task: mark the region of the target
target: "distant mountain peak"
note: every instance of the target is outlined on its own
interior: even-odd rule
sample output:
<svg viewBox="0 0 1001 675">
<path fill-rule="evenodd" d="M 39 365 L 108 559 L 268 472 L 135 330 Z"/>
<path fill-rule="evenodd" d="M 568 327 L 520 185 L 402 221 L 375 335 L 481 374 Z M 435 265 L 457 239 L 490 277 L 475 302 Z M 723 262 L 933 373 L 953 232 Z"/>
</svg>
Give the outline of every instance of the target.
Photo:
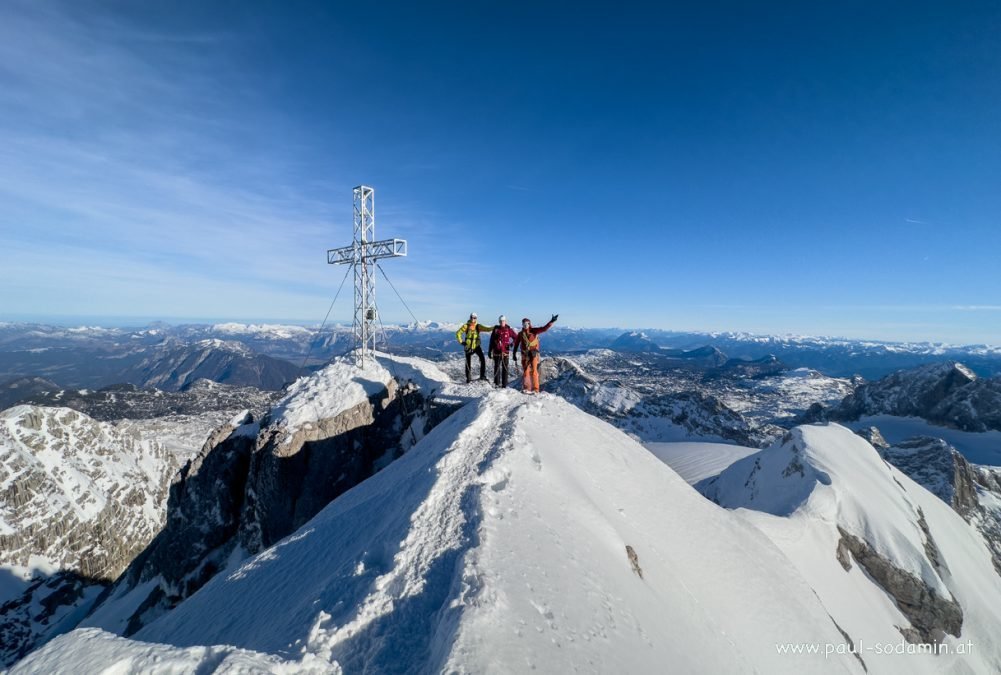
<svg viewBox="0 0 1001 675">
<path fill-rule="evenodd" d="M 657 352 L 661 351 L 661 347 L 654 342 L 645 332 L 639 331 L 631 331 L 622 334 L 611 343 L 610 348 L 616 351 L 625 352 Z"/>
</svg>

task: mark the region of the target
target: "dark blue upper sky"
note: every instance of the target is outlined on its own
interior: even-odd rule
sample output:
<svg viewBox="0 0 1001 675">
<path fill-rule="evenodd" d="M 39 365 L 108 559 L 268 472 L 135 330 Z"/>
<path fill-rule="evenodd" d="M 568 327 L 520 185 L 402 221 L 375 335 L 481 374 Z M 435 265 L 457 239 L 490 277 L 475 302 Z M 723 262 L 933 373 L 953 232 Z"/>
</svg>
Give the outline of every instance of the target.
<svg viewBox="0 0 1001 675">
<path fill-rule="evenodd" d="M 408 237 L 412 256 L 384 266 L 420 317 L 459 321 L 470 311 L 542 318 L 558 310 L 568 324 L 834 334 L 883 338 L 997 342 L 1001 321 L 1001 229 L 1001 5 L 995 2 L 683 3 L 580 3 L 16 2 L 0 7 L 0 244 L 6 252 L 0 274 L 6 314 L 320 320 L 344 272 L 324 264 L 324 249 L 350 241 L 350 187 L 362 182 L 376 187 L 378 235 Z M 408 318 L 388 288 L 379 290 L 383 314 L 392 320 Z M 351 320 L 346 290 L 334 319 Z"/>
</svg>

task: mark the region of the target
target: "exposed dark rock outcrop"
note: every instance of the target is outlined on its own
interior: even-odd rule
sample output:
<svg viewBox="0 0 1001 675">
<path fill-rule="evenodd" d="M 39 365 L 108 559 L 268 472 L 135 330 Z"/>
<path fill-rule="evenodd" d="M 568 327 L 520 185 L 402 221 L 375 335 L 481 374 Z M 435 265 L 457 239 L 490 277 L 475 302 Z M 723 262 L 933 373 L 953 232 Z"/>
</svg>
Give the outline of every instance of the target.
<svg viewBox="0 0 1001 675">
<path fill-rule="evenodd" d="M 849 533 L 838 526 L 841 537 L 838 544 L 838 559 L 846 569 L 850 569 L 851 563 L 847 557 L 848 553 L 885 592 L 893 598 L 896 605 L 911 623 L 911 627 L 901 627 L 901 632 L 908 641 L 914 643 L 938 643 L 948 634 L 957 637 L 961 634 L 963 619 L 962 608 L 954 599 L 943 597 L 911 573 L 897 567 L 877 553 L 868 543 Z"/>
<path fill-rule="evenodd" d="M 976 490 L 976 476 L 972 467 L 962 454 L 942 439 L 927 437 L 914 437 L 891 446 L 884 441 L 879 449 L 882 457 L 951 506 L 968 521 L 979 505 Z"/>
<path fill-rule="evenodd" d="M 839 405 L 827 411 L 813 410 L 809 413 L 815 417 L 823 415 L 832 420 L 855 420 L 865 416 L 882 414 L 920 417 L 930 422 L 973 432 L 1001 429 L 1001 378 L 980 379 L 968 368 L 959 362 L 948 362 L 895 372 L 877 381 L 862 384 Z"/>
<path fill-rule="evenodd" d="M 342 412 L 334 418 L 321 420 L 307 429 L 288 430 L 281 426 L 269 425 L 261 430 L 252 458 L 241 522 L 241 543 L 246 550 L 256 552 L 270 546 L 305 523 L 336 497 L 373 474 L 377 460 L 388 452 L 397 453 L 405 430 L 419 410 L 423 409 L 424 399 L 414 388 L 406 387 L 398 391 L 396 382 L 391 380 L 384 393 Z"/>
<path fill-rule="evenodd" d="M 890 446 L 877 427 L 871 426 L 866 428 L 856 431 L 857 434 L 866 440 L 878 451 L 882 454 L 883 451 L 890 447 Z"/>
<path fill-rule="evenodd" d="M 159 576 L 164 580 L 131 618 L 125 634 L 130 634 L 198 589 L 220 568 L 233 549 L 250 461 L 256 438 L 256 425 L 248 415 L 239 426 L 221 428 L 210 437 L 199 454 L 184 467 L 171 487 L 165 526 L 150 545 L 134 560 L 116 586 L 130 588 Z M 112 587 L 98 602 L 103 602 L 116 587 Z"/>
<path fill-rule="evenodd" d="M 380 466 L 400 455 L 413 439 L 423 434 L 455 408 L 426 400 L 418 389 L 408 384 L 400 388 L 392 378 L 376 393 L 347 409 L 291 426 L 273 410 L 258 424 L 249 417 L 236 426 L 222 428 L 205 445 L 200 454 L 186 466 L 171 489 L 166 527 L 100 600 L 95 612 L 100 612 L 100 604 L 151 581 L 156 582 L 122 630 L 129 636 L 199 589 L 232 559 L 258 553 L 296 530 L 338 496 L 372 475 Z"/>
<path fill-rule="evenodd" d="M 978 491 L 978 498 L 981 490 L 991 494 L 992 499 L 980 501 L 980 507 L 977 512 L 973 513 L 971 520 L 981 531 L 992 553 L 993 564 L 997 572 L 1001 577 L 1001 505 L 1001 469 L 995 467 L 973 466 L 972 470 Z"/>
</svg>

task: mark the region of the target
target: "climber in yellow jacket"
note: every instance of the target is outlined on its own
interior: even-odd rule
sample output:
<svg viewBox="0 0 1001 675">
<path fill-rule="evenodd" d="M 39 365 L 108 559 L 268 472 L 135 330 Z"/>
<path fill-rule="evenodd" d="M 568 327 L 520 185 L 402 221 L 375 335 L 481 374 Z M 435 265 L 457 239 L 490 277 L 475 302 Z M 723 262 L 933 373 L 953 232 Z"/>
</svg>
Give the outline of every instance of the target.
<svg viewBox="0 0 1001 675">
<path fill-rule="evenodd" d="M 469 320 L 458 329 L 455 335 L 458 342 L 463 346 L 465 353 L 465 371 L 467 384 L 472 382 L 472 368 L 471 361 L 474 354 L 478 356 L 480 365 L 480 381 L 487 381 L 485 370 L 485 358 L 481 347 L 480 332 L 489 332 L 493 330 L 494 326 L 485 326 L 478 323 L 476 312 L 470 314 Z"/>
</svg>

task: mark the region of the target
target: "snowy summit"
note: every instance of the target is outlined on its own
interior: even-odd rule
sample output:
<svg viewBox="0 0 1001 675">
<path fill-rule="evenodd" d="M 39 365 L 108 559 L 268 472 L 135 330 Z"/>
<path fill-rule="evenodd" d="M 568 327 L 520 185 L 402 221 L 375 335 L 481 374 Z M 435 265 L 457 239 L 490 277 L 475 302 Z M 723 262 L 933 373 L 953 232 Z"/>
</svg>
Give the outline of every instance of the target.
<svg viewBox="0 0 1001 675">
<path fill-rule="evenodd" d="M 344 359 L 294 384 L 258 428 L 242 426 L 219 448 L 231 448 L 243 436 L 344 416 L 359 405 L 383 406 L 387 387 L 441 393 L 456 410 L 428 429 L 401 457 L 334 499 L 291 533 L 246 557 L 237 546 L 199 591 L 155 612 L 143 612 L 148 584 L 114 591 L 74 632 L 58 637 L 14 666 L 12 673 L 42 673 L 70 659 L 95 665 L 129 661 L 140 670 L 162 663 L 183 670 L 220 667 L 275 672 L 512 672 L 899 673 L 904 662 L 909 672 L 992 672 L 1001 661 L 1001 585 L 981 535 L 947 504 L 884 462 L 870 443 L 837 425 L 798 427 L 772 447 L 750 454 L 693 487 L 647 449 L 616 428 L 552 393 L 531 397 L 508 390 L 453 385 L 433 363 L 383 355 L 363 369 Z M 938 644 L 955 651 L 971 639 L 976 653 L 902 656 L 852 652 L 870 640 L 886 645 Z M 826 655 L 795 652 L 806 644 L 839 650 Z"/>
</svg>

